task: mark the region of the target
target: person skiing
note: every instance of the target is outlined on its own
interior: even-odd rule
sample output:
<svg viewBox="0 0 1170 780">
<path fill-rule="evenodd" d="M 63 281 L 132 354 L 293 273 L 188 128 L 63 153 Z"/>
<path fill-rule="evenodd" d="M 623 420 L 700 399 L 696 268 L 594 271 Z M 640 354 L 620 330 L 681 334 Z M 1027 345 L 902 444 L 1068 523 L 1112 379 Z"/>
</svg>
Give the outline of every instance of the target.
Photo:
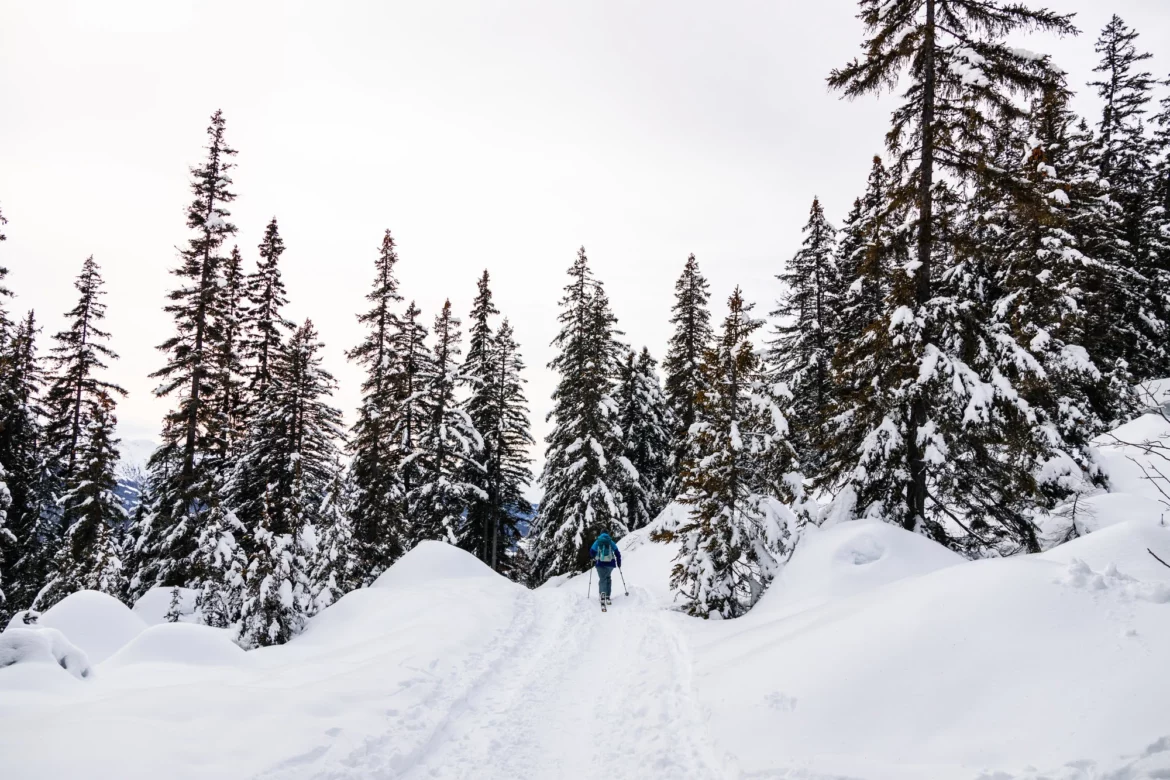
<svg viewBox="0 0 1170 780">
<path fill-rule="evenodd" d="M 615 566 L 621 567 L 621 555 L 616 544 L 607 533 L 602 532 L 590 548 L 590 558 L 598 574 L 600 599 L 603 607 L 608 603 L 612 603 L 610 597 L 612 572 Z"/>
</svg>

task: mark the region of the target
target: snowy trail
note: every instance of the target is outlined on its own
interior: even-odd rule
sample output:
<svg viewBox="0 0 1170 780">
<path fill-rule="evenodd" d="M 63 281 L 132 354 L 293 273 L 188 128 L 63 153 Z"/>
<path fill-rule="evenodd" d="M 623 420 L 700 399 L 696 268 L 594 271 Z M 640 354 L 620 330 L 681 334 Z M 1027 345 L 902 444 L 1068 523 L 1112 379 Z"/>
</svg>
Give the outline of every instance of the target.
<svg viewBox="0 0 1170 780">
<path fill-rule="evenodd" d="M 572 777 L 576 780 L 599 778 L 727 778 L 733 776 L 720 765 L 704 727 L 693 690 L 688 651 L 666 615 L 648 592 L 634 587 L 629 597 L 618 594 L 610 611 L 602 615 L 596 602 L 566 588 L 524 592 L 518 599 L 518 615 L 495 650 L 503 653 L 475 679 L 462 679 L 466 690 L 444 703 L 442 716 L 435 717 L 435 702 L 431 702 L 429 736 L 415 749 L 402 754 L 389 737 L 371 740 L 333 766 L 305 772 L 302 766 L 298 775 L 327 779 L 382 777 L 450 780 Z"/>
</svg>

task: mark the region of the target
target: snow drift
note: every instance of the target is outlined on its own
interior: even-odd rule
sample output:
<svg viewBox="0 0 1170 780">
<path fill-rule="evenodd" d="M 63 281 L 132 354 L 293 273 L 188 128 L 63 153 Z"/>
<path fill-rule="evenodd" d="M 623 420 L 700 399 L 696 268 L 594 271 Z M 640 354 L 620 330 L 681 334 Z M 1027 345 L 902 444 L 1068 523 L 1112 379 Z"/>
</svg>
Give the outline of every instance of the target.
<svg viewBox="0 0 1170 780">
<path fill-rule="evenodd" d="M 243 661 L 245 653 L 233 640 L 231 630 L 183 623 L 165 623 L 147 628 L 109 658 L 103 665 L 103 669 L 146 663 L 202 665 L 236 665 Z"/>
<path fill-rule="evenodd" d="M 58 630 L 74 644 L 83 649 L 92 663 L 99 664 L 140 633 L 146 629 L 146 624 L 120 601 L 104 593 L 86 590 L 71 594 L 42 614 L 38 621 L 38 626 Z"/>
</svg>

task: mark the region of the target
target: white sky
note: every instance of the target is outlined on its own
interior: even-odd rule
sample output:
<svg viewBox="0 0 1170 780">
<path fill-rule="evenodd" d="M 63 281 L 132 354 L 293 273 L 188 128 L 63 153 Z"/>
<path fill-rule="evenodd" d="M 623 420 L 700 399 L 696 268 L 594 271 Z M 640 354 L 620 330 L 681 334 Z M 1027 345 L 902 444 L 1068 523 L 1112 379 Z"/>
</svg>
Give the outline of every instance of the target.
<svg viewBox="0 0 1170 780">
<path fill-rule="evenodd" d="M 484 0 L 480 2 L 193 2 L 189 0 L 0 0 L 0 204 L 9 223 L 0 261 L 9 267 L 15 315 L 33 307 L 44 325 L 43 348 L 76 298 L 72 282 L 86 256 L 94 254 L 106 277 L 113 346 L 122 356 L 109 375 L 131 392 L 118 411 L 123 438 L 153 438 L 169 402 L 152 398 L 149 374 L 163 363 L 154 347 L 168 335 L 171 321 L 161 311 L 185 229 L 189 166 L 200 162 L 209 114 L 224 109 L 229 141 L 239 152 L 233 215 L 243 256 L 252 264 L 267 219 L 277 215 L 287 247 L 282 263 L 294 320 L 314 319 L 326 344 L 326 362 L 341 384 L 337 402 L 351 420 L 361 374 L 342 357 L 362 336 L 353 314 L 363 308 L 383 230 L 391 228 L 399 244 L 401 289 L 432 318 L 446 296 L 465 318 L 481 271 L 490 269 L 498 307 L 513 320 L 527 363 L 534 433 L 542 441 L 555 377 L 545 369 L 565 272 L 583 243 L 630 342 L 663 357 L 674 281 L 692 251 L 711 282 L 717 317 L 736 282 L 765 314 L 780 291 L 773 276 L 795 250 L 812 196 L 818 193 L 836 224 L 863 187 L 872 154 L 881 149 L 891 99 L 845 102 L 825 88 L 825 76 L 856 54 L 862 36 L 853 0 L 700 2 L 696 0 Z M 1092 41 L 1113 12 L 1138 30 L 1155 76 L 1170 74 L 1170 4 L 1163 0 L 1049 0 L 1054 11 L 1077 11 L 1081 37 L 1063 41 L 1038 36 L 1022 44 L 1051 54 L 1080 86 L 1096 62 Z M 1077 105 L 1096 119 L 1096 100 L 1083 89 Z"/>
</svg>

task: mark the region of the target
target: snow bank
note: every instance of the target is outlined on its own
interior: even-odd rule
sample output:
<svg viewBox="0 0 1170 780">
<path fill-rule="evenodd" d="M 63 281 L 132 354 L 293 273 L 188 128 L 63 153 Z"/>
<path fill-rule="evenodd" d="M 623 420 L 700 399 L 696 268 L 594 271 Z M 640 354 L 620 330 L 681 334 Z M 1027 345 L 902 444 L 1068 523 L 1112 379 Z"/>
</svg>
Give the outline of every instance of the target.
<svg viewBox="0 0 1170 780">
<path fill-rule="evenodd" d="M 434 581 L 467 578 L 501 579 L 490 568 L 470 553 L 443 542 L 433 541 L 424 541 L 408 552 L 381 575 L 373 584 L 373 588 L 395 588 L 424 586 Z"/>
<path fill-rule="evenodd" d="M 181 623 L 164 623 L 147 628 L 111 657 L 103 665 L 103 669 L 150 663 L 195 665 L 202 666 L 237 665 L 243 662 L 246 653 L 232 640 L 231 630 Z"/>
<path fill-rule="evenodd" d="M 750 614 L 758 617 L 789 614 L 834 600 L 865 592 L 899 580 L 924 575 L 965 561 L 961 556 L 922 536 L 892 525 L 875 521 L 853 521 L 822 528 L 809 527 L 787 564 Z"/>
<path fill-rule="evenodd" d="M 61 631 L 50 628 L 31 628 L 10 628 L 0 633 L 0 669 L 22 664 L 55 664 L 77 678 L 82 679 L 89 677 L 92 671 L 85 652 L 71 643 Z M 4 685 L 6 679 L 0 675 L 0 686 Z"/>
<path fill-rule="evenodd" d="M 147 628 L 146 624 L 120 601 L 106 594 L 95 591 L 84 590 L 71 594 L 42 614 L 37 622 L 40 627 L 60 630 L 73 644 L 83 649 L 92 663 L 99 664 Z"/>
<path fill-rule="evenodd" d="M 1140 550 L 1164 531 L 1142 523 L 1124 523 L 1042 555 L 952 565 L 822 604 L 799 613 L 754 611 L 742 620 L 716 624 L 686 623 L 697 649 L 695 678 L 716 739 L 738 762 L 744 775 L 781 776 L 791 769 L 885 780 L 973 778 L 983 769 L 1013 773 L 988 777 L 1013 777 L 1026 766 L 1053 767 L 1078 758 L 1112 765 L 1124 754 L 1135 755 L 1170 732 L 1166 711 L 1170 690 L 1163 649 L 1170 645 L 1170 597 L 1164 580 L 1143 580 L 1129 550 Z M 818 549 L 825 535 L 805 553 L 821 560 L 822 579 L 810 571 L 802 580 L 839 583 L 840 561 Z M 1133 572 L 1098 562 L 1112 556 L 1130 564 Z M 847 531 L 826 530 L 829 539 L 848 537 Z"/>
<path fill-rule="evenodd" d="M 168 622 L 166 617 L 170 610 L 174 592 L 178 589 L 179 599 L 179 620 L 184 623 L 193 621 L 196 608 L 197 591 L 186 588 L 180 588 L 156 587 L 149 590 L 133 605 L 133 612 L 148 625 L 155 625 Z"/>
<path fill-rule="evenodd" d="M 1067 565 L 1077 560 L 1085 561 L 1092 569 L 1103 571 L 1112 565 L 1128 575 L 1144 580 L 1170 582 L 1170 569 L 1159 563 L 1148 551 L 1151 550 L 1164 560 L 1170 563 L 1170 524 L 1164 526 L 1160 520 L 1146 518 L 1120 522 L 1054 548 L 1036 557 Z"/>
</svg>

